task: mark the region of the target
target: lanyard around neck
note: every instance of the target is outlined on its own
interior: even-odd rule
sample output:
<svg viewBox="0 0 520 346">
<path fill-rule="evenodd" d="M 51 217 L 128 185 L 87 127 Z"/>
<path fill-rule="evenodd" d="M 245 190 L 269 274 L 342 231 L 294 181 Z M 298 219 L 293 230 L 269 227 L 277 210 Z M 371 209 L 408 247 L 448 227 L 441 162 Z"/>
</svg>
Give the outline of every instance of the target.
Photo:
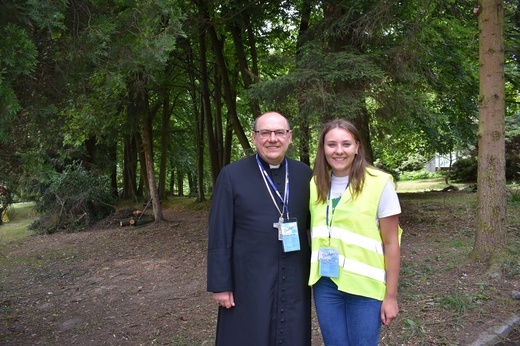
<svg viewBox="0 0 520 346">
<path fill-rule="evenodd" d="M 330 232 L 332 225 L 335 208 L 331 207 L 332 201 L 331 195 L 332 187 L 332 173 L 331 173 L 330 177 L 329 192 L 328 190 L 326 209 L 326 224 L 329 231 L 329 239 L 330 237 Z M 346 184 L 344 192 L 345 191 L 347 190 L 350 183 L 350 179 Z M 341 196 L 337 198 L 341 199 L 342 195 Z M 330 215 L 330 220 L 329 218 Z"/>
<path fill-rule="evenodd" d="M 282 218 L 284 211 L 289 219 L 288 203 L 289 199 L 289 186 L 288 163 L 285 157 L 285 183 L 284 196 L 283 198 L 269 175 L 261 163 L 257 154 L 256 157 L 257 163 L 265 184 L 268 191 L 275 206 Z M 273 189 L 280 200 L 283 204 L 282 211 L 278 206 L 273 195 L 269 185 Z"/>
</svg>

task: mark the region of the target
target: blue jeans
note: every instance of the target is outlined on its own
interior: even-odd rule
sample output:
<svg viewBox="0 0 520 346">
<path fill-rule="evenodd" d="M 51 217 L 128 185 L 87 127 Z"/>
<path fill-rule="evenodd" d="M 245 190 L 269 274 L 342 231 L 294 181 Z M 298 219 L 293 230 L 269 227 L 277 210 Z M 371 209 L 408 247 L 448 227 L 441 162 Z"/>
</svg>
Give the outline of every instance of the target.
<svg viewBox="0 0 520 346">
<path fill-rule="evenodd" d="M 379 341 L 381 326 L 381 322 L 380 311 L 382 302 L 374 299 L 350 294 L 338 290 L 337 286 L 330 278 L 322 277 L 313 287 L 314 298 L 318 320 L 325 346 L 365 346 L 378 345 Z"/>
</svg>

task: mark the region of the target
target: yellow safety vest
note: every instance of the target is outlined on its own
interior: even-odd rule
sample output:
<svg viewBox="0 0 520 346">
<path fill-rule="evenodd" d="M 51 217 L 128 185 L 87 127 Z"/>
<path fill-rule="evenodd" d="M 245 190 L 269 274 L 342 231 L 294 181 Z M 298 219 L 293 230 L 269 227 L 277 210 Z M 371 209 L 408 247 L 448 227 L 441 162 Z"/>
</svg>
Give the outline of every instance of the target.
<svg viewBox="0 0 520 346">
<path fill-rule="evenodd" d="M 317 190 L 314 178 L 310 184 L 310 201 L 312 246 L 311 265 L 309 282 L 311 286 L 320 279 L 318 255 L 320 248 L 333 248 L 339 251 L 339 261 L 340 269 L 338 278 L 331 278 L 336 284 L 339 290 L 348 293 L 372 298 L 383 301 L 386 290 L 386 277 L 383 245 L 380 231 L 376 222 L 379 200 L 384 187 L 391 175 L 368 167 L 363 191 L 353 200 L 350 187 L 345 191 L 335 209 L 330 230 L 326 223 L 326 203 L 316 203 L 317 197 Z"/>
</svg>

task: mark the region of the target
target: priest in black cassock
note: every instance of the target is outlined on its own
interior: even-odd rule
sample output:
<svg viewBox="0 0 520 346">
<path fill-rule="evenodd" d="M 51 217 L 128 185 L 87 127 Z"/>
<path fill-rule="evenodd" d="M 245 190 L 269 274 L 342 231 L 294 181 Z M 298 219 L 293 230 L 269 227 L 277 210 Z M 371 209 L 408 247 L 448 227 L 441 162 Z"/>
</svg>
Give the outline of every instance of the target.
<svg viewBox="0 0 520 346">
<path fill-rule="evenodd" d="M 219 304 L 216 342 L 217 346 L 267 346 L 271 345 L 302 346 L 311 345 L 311 292 L 307 283 L 309 274 L 310 250 L 307 232 L 309 220 L 309 184 L 312 174 L 310 167 L 301 162 L 290 159 L 285 156 L 292 138 L 292 133 L 287 119 L 280 114 L 269 111 L 256 119 L 252 137 L 258 154 L 230 164 L 223 168 L 215 185 L 209 219 L 207 290 L 213 293 L 212 299 Z"/>
</svg>

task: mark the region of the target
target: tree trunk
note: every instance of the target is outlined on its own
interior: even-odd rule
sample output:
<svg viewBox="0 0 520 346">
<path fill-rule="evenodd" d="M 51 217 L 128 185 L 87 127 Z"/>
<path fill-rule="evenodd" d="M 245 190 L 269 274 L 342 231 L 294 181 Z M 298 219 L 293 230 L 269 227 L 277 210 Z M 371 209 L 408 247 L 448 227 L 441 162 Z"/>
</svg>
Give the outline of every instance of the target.
<svg viewBox="0 0 520 346">
<path fill-rule="evenodd" d="M 194 67 L 195 67 L 194 56 L 191 44 L 188 44 L 186 48 L 187 53 L 188 65 L 187 63 L 188 76 L 190 80 L 190 91 L 193 107 L 193 112 L 195 123 L 195 142 L 197 166 L 197 177 L 196 175 L 198 189 L 197 190 L 197 196 L 196 201 L 201 202 L 205 200 L 203 188 L 202 188 L 204 180 L 204 135 L 205 123 L 204 121 L 205 115 L 201 113 L 200 109 L 205 110 L 206 104 L 201 92 L 199 92 L 198 78 L 197 78 Z M 201 63 L 205 63 L 205 59 Z M 190 191 L 191 189 L 191 183 L 190 185 Z"/>
<path fill-rule="evenodd" d="M 137 132 L 137 130 L 134 134 L 135 143 L 139 160 L 139 169 L 140 171 L 139 182 L 137 190 L 137 196 L 139 197 L 146 196 L 146 200 L 150 198 L 149 191 L 148 180 L 146 166 L 146 161 L 143 149 L 142 128 Z"/>
<path fill-rule="evenodd" d="M 117 144 L 115 140 L 113 141 L 109 141 L 108 152 L 109 159 L 111 163 L 110 174 L 112 193 L 115 197 L 118 197 L 117 174 Z"/>
<path fill-rule="evenodd" d="M 177 180 L 178 192 L 178 196 L 180 197 L 184 196 L 184 183 L 183 185 L 184 179 L 184 174 L 178 167 L 177 172 Z"/>
<path fill-rule="evenodd" d="M 503 12 L 503 0 L 479 0 L 480 11 L 478 19 L 479 33 L 480 86 L 479 105 L 478 162 L 477 196 L 478 202 L 476 234 L 472 257 L 479 261 L 486 261 L 492 266 L 500 259 L 506 244 L 506 205 L 505 152 L 505 98 L 504 65 Z"/>
<path fill-rule="evenodd" d="M 152 201 L 153 211 L 155 222 L 159 222 L 164 221 L 164 219 L 156 182 L 152 148 L 153 140 L 151 124 L 151 113 L 148 106 L 148 101 L 146 93 L 146 79 L 143 72 L 140 72 L 136 78 L 135 93 L 134 98 L 136 110 L 141 114 L 142 138 L 142 148 L 147 176 L 148 182 L 148 189 L 149 197 Z"/>
<path fill-rule="evenodd" d="M 132 198 L 135 202 L 138 196 L 137 175 L 138 149 L 136 142 L 135 130 L 133 126 L 130 113 L 131 111 L 130 106 L 127 112 L 127 116 L 131 130 L 130 133 L 124 133 L 124 141 L 123 174 L 123 186 L 122 199 L 127 199 Z"/>
<path fill-rule="evenodd" d="M 300 160 L 310 166 L 310 154 L 309 143 L 311 139 L 311 133 L 309 121 L 309 116 L 308 112 L 302 111 L 302 104 L 304 104 L 306 100 L 298 98 L 299 110 L 299 129 L 300 127 L 299 146 Z M 301 47 L 306 43 L 305 37 L 309 27 L 310 17 L 312 9 L 312 4 L 311 0 L 302 0 L 300 12 L 301 14 L 301 19 L 297 41 L 297 45 L 296 64 L 298 65 L 301 60 Z"/>
<path fill-rule="evenodd" d="M 231 157 L 232 128 L 227 117 L 225 119 L 222 113 L 222 79 L 220 75 L 219 70 L 215 68 L 215 103 L 215 118 L 217 142 L 221 144 L 221 147 L 219 149 L 219 171 L 226 165 L 230 163 Z"/>
<path fill-rule="evenodd" d="M 175 176 L 175 171 L 173 167 L 171 167 L 170 170 L 170 184 L 169 191 L 171 196 L 175 195 L 174 194 Z"/>
<path fill-rule="evenodd" d="M 151 128 L 147 118 L 147 115 L 143 114 L 143 149 L 145 160 L 145 164 L 148 178 L 149 196 L 152 201 L 153 211 L 154 217 L 157 223 L 164 220 L 158 191 L 156 181 L 153 157 L 152 144 Z"/>
<path fill-rule="evenodd" d="M 359 131 L 362 138 L 363 145 L 365 149 L 365 158 L 371 165 L 373 162 L 373 153 L 371 145 L 370 126 L 370 116 L 366 106 L 361 106 L 363 107 L 356 112 L 356 117 L 352 120 Z M 364 89 L 361 86 L 360 89 Z"/>
<path fill-rule="evenodd" d="M 167 164 L 168 158 L 168 147 L 170 139 L 170 102 L 169 91 L 165 90 L 163 92 L 162 121 L 161 134 L 161 152 L 160 159 L 159 182 L 159 195 L 162 201 L 167 198 L 166 187 Z"/>
<path fill-rule="evenodd" d="M 212 114 L 210 97 L 209 80 L 206 53 L 207 55 L 205 30 L 202 25 L 199 25 L 199 53 L 200 75 L 200 88 L 201 92 L 202 114 L 206 127 L 208 147 L 211 174 L 213 186 L 221 169 L 219 157 L 219 148 L 222 148 L 222 138 L 218 136 L 218 131 L 219 127 L 218 122 L 214 123 Z"/>
<path fill-rule="evenodd" d="M 203 189 L 204 183 L 204 126 L 205 128 L 204 117 L 199 113 L 197 128 L 196 142 L 197 150 L 197 193 L 197 197 L 196 201 L 201 202 L 205 201 L 204 188 Z"/>
</svg>

